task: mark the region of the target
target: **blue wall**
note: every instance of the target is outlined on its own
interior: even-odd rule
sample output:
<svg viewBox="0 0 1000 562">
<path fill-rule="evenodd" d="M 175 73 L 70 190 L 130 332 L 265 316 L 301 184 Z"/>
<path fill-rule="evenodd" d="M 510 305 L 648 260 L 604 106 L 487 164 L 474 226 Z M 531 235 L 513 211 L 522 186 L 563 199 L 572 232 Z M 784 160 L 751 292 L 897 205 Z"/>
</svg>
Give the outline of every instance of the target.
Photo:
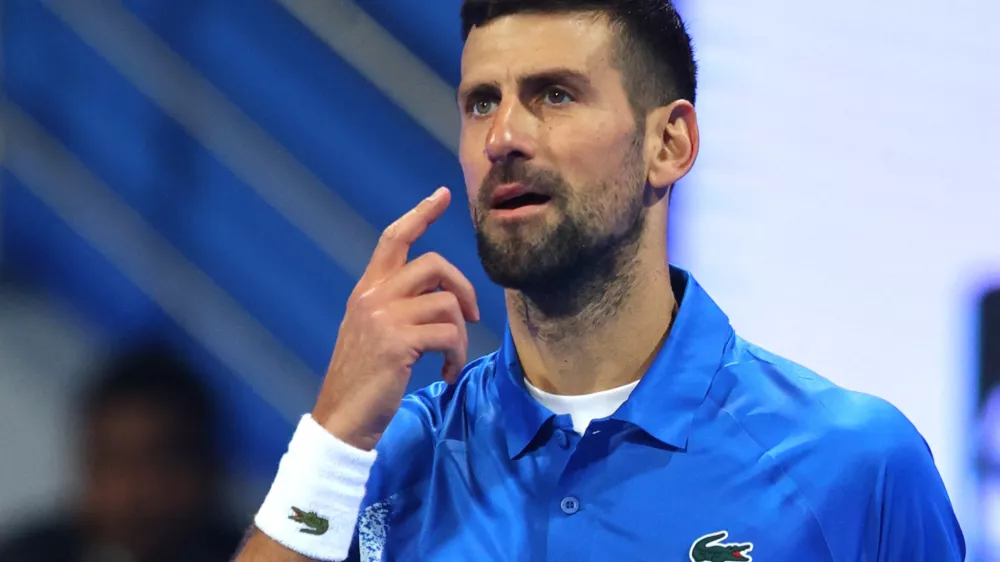
<svg viewBox="0 0 1000 562">
<path fill-rule="evenodd" d="M 4 89 L 8 100 L 51 134 L 85 166 L 316 373 L 317 386 L 330 356 L 346 300 L 357 280 L 340 269 L 320 248 L 280 215 L 55 14 L 37 0 L 9 0 L 3 4 Z M 504 314 L 501 291 L 488 282 L 478 262 L 463 194 L 463 178 L 454 156 L 281 6 L 266 0 L 247 0 L 236 4 L 220 0 L 176 0 L 157 2 L 127 0 L 124 6 L 378 231 L 440 185 L 449 185 L 458 196 L 452 208 L 417 245 L 416 251 L 438 250 L 463 270 L 478 287 L 485 322 L 496 334 L 503 331 Z M 292 428 L 251 389 L 169 319 L 156 304 L 10 172 L 5 169 L 2 207 L 5 269 L 71 304 L 115 346 L 153 335 L 176 343 L 206 374 L 206 378 L 223 399 L 232 462 L 266 473 L 273 470 Z M 455 6 L 437 13 L 405 3 L 370 3 L 370 13 L 452 84 L 457 82 L 460 47 Z M 411 387 L 420 387 L 438 378 L 440 361 L 429 357 L 416 367 Z M 338 243 L 351 244 L 350 231 Z"/>
</svg>

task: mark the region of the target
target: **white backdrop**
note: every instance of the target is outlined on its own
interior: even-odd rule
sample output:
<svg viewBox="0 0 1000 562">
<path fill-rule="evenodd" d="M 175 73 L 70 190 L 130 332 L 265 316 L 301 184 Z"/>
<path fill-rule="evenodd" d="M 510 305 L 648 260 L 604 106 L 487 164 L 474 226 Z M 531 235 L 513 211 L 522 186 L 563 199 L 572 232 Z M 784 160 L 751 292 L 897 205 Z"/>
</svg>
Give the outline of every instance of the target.
<svg viewBox="0 0 1000 562">
<path fill-rule="evenodd" d="M 702 69 L 698 105 L 703 145 L 695 170 L 676 193 L 673 261 L 690 269 L 729 314 L 737 330 L 747 339 L 808 366 L 841 385 L 887 398 L 911 419 L 930 443 L 972 547 L 977 531 L 976 491 L 969 452 L 974 444 L 970 428 L 975 388 L 975 303 L 986 285 L 1000 283 L 1000 4 L 991 0 L 954 0 L 949 4 L 919 0 L 804 2 L 800 0 L 757 0 L 753 2 L 689 1 L 685 11 Z"/>
</svg>

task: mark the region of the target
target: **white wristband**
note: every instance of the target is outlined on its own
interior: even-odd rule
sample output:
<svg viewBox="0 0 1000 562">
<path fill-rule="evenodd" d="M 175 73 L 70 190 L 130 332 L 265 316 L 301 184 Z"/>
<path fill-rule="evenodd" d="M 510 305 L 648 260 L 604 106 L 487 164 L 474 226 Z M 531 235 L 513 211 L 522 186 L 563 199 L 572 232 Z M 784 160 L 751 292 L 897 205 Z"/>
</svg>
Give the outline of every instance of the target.
<svg viewBox="0 0 1000 562">
<path fill-rule="evenodd" d="M 332 435 L 307 414 L 301 418 L 286 454 L 282 457 L 277 474 L 268 494 L 255 518 L 255 525 L 264 533 L 280 544 L 302 555 L 316 560 L 335 561 L 346 559 L 354 533 L 369 474 L 376 458 L 375 451 L 363 451 L 346 444 Z"/>
</svg>

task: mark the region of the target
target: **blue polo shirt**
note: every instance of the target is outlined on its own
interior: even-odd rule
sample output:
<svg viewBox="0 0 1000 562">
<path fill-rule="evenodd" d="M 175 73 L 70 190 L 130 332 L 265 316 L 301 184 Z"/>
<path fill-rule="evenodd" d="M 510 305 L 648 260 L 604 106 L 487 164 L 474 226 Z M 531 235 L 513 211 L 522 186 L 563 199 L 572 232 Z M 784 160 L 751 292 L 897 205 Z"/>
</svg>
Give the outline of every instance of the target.
<svg viewBox="0 0 1000 562">
<path fill-rule="evenodd" d="M 406 398 L 378 446 L 351 554 L 353 560 L 601 561 L 676 561 L 945 562 L 964 560 L 965 542 L 929 449 L 917 430 L 897 409 L 881 399 L 844 389 L 800 366 L 756 347 L 735 335 L 726 316 L 687 272 L 674 268 L 670 276 L 681 307 L 667 341 L 627 401 L 612 416 L 592 422 L 582 437 L 573 431 L 570 416 L 552 414 L 528 394 L 509 328 L 500 350 L 468 365 L 456 385 L 435 384 Z"/>
</svg>

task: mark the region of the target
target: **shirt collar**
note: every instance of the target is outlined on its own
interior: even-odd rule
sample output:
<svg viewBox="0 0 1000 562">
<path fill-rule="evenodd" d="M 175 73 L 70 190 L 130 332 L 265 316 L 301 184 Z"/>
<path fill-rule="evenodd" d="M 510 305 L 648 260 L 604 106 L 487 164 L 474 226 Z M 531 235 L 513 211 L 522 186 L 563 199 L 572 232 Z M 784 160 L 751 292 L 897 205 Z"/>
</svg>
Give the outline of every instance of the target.
<svg viewBox="0 0 1000 562">
<path fill-rule="evenodd" d="M 554 414 L 531 397 L 525 386 L 523 372 L 517 355 L 508 321 L 501 347 L 497 356 L 496 381 L 497 391 L 506 430 L 505 434 L 508 451 L 510 458 L 518 457 L 528 446 L 544 423 Z"/>
<path fill-rule="evenodd" d="M 734 334 L 727 317 L 689 273 L 673 266 L 670 271 L 672 286 L 680 306 L 667 339 L 631 396 L 611 417 L 637 426 L 654 438 L 675 448 L 685 448 L 695 412 L 704 401 L 715 374 L 721 366 L 724 351 Z M 524 385 L 524 377 L 508 323 L 498 356 L 496 384 L 505 424 L 507 446 L 511 459 L 524 451 L 547 420 L 554 415 L 529 395 Z"/>
</svg>

